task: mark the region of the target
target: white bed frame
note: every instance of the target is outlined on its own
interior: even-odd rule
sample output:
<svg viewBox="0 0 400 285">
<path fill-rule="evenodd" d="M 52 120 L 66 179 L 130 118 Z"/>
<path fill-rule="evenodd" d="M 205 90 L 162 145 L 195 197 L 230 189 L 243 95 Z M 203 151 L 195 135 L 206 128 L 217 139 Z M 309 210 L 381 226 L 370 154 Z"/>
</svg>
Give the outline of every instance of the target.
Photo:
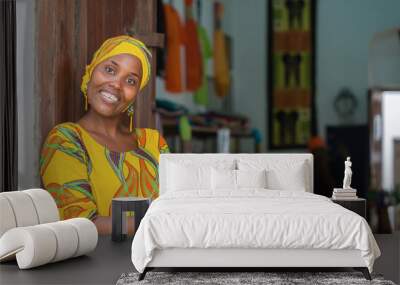
<svg viewBox="0 0 400 285">
<path fill-rule="evenodd" d="M 171 249 L 155 250 L 152 261 L 148 265 L 148 267 L 366 267 L 365 263 L 362 258 L 359 250 L 294 249 L 239 249 L 235 248 L 227 249 L 191 249 L 173 248 Z"/>
<path fill-rule="evenodd" d="M 320 268 L 324 267 L 329 268 L 336 267 L 353 267 L 354 269 L 362 271 L 366 279 L 371 280 L 369 272 L 359 250 L 340 250 L 318 249 L 240 249 L 236 248 L 218 249 L 212 248 L 208 249 L 177 248 L 159 250 L 155 251 L 152 261 L 148 264 L 144 272 L 138 277 L 141 281 L 145 276 L 146 272 L 156 268 L 163 268 L 212 267 L 234 268 L 243 271 L 243 268 L 274 268 L 316 267 Z M 306 190 L 313 193 L 313 156 L 310 154 L 167 154 L 160 157 L 159 173 L 160 191 L 161 196 L 166 190 L 162 188 L 166 183 L 167 176 L 166 166 L 169 161 L 185 159 L 198 160 L 214 160 L 218 155 L 218 159 L 235 159 L 249 157 L 257 157 L 268 159 L 292 159 L 297 160 L 302 159 L 308 162 L 309 168 L 309 186 Z"/>
</svg>

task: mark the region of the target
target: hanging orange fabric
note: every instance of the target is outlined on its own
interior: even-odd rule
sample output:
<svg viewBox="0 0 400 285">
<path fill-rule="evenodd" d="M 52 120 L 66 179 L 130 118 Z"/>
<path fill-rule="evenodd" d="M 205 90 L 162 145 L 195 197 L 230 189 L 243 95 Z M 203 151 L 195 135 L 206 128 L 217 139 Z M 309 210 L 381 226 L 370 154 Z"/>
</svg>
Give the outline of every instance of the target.
<svg viewBox="0 0 400 285">
<path fill-rule="evenodd" d="M 167 36 L 166 47 L 167 51 L 166 55 L 165 78 L 165 87 L 167 91 L 175 93 L 181 92 L 183 91 L 180 48 L 183 43 L 184 32 L 178 12 L 169 4 L 164 4 L 164 10 L 166 22 L 166 38 Z"/>
<path fill-rule="evenodd" d="M 228 56 L 226 46 L 225 37 L 224 33 L 221 28 L 221 22 L 223 10 L 223 7 L 221 3 L 216 2 L 214 5 L 215 30 L 214 33 L 214 68 L 215 84 L 216 94 L 221 97 L 227 96 L 229 90 L 230 82 L 229 66 L 228 61 Z"/>
<path fill-rule="evenodd" d="M 199 42 L 197 29 L 197 25 L 193 18 L 192 6 L 193 0 L 185 0 L 185 47 L 186 69 L 186 89 L 190 91 L 195 91 L 202 86 L 202 76 L 203 72 L 202 63 L 202 59 Z"/>
</svg>

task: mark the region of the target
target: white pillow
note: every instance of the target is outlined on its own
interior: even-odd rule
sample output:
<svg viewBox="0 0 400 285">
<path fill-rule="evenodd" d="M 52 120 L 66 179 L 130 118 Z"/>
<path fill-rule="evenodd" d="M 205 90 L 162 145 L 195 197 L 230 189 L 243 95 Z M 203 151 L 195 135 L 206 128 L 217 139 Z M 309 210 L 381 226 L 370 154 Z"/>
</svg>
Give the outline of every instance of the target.
<svg viewBox="0 0 400 285">
<path fill-rule="evenodd" d="M 285 170 L 278 170 L 274 169 L 267 171 L 267 189 L 278 190 L 301 191 L 306 192 L 306 184 L 307 186 L 305 171 L 305 167 L 304 163 L 302 163 L 293 168 L 289 168 Z"/>
<path fill-rule="evenodd" d="M 266 173 L 267 173 L 265 169 L 261 170 L 236 170 L 237 180 L 237 187 L 240 188 L 267 188 L 267 178 Z"/>
<path fill-rule="evenodd" d="M 274 190 L 306 191 L 306 189 L 310 187 L 308 162 L 304 160 L 272 160 L 270 161 L 258 159 L 242 159 L 238 161 L 238 170 L 256 170 L 265 169 L 266 171 L 267 188 Z"/>
<path fill-rule="evenodd" d="M 212 189 L 215 190 L 221 189 L 230 190 L 236 190 L 236 170 L 226 169 L 220 169 L 212 168 L 211 174 L 212 180 L 211 178 L 212 184 Z"/>
<path fill-rule="evenodd" d="M 180 164 L 171 163 L 167 166 L 169 167 L 168 171 L 169 175 L 167 179 L 167 185 L 168 191 L 181 191 L 197 189 L 211 189 L 211 167 L 207 166 L 196 166 L 192 165 L 188 167 L 188 166 Z"/>
<path fill-rule="evenodd" d="M 195 166 L 199 167 L 204 166 L 209 166 L 218 169 L 236 169 L 236 160 L 234 159 L 224 159 L 213 157 L 213 156 L 201 158 L 194 158 L 198 156 L 192 155 L 188 155 L 188 157 L 194 156 L 193 157 L 194 159 L 187 158 L 173 159 L 167 161 L 167 166 L 168 168 L 170 164 L 177 164 L 182 165 L 186 167 L 190 167 Z"/>
</svg>

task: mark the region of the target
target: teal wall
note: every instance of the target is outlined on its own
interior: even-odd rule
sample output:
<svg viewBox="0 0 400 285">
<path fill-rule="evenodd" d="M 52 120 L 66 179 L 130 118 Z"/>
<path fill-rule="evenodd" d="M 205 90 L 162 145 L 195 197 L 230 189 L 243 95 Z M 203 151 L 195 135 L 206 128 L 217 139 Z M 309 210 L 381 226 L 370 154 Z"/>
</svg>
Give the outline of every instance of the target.
<svg viewBox="0 0 400 285">
<path fill-rule="evenodd" d="M 266 86 L 267 75 L 267 1 L 259 0 L 231 0 L 230 14 L 226 17 L 230 24 L 230 28 L 227 32 L 233 37 L 233 52 L 232 89 L 233 110 L 238 113 L 248 116 L 251 122 L 251 126 L 258 129 L 261 133 L 263 139 L 261 147 L 264 151 L 266 147 L 267 125 L 267 84 Z M 242 145 L 242 152 L 252 152 L 254 149 L 250 141 Z"/>
<path fill-rule="evenodd" d="M 339 90 L 343 87 L 348 87 L 356 94 L 359 103 L 352 123 L 367 123 L 368 57 L 368 47 L 375 33 L 391 28 L 400 27 L 400 1 L 396 0 L 319 0 L 317 10 L 317 36 L 316 40 L 317 48 L 316 81 L 317 85 L 316 96 L 320 135 L 325 135 L 325 126 L 334 125 L 341 123 L 333 108 L 333 102 Z"/>
</svg>

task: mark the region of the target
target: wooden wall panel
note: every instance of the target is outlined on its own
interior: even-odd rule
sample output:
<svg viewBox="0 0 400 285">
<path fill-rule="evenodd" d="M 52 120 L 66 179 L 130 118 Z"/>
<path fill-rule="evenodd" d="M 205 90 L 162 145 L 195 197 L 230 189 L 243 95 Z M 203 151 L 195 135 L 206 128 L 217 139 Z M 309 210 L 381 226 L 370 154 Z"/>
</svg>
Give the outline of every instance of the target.
<svg viewBox="0 0 400 285">
<path fill-rule="evenodd" d="M 57 2 L 52 0 L 42 0 L 37 3 L 36 15 L 37 31 L 36 35 L 37 41 L 36 47 L 37 51 L 37 62 L 35 68 L 35 73 L 37 77 L 35 89 L 37 90 L 40 101 L 40 119 L 41 131 L 40 135 L 44 138 L 52 127 L 56 124 L 55 111 L 56 111 L 55 104 L 56 95 L 54 97 L 55 85 L 55 76 L 56 42 L 54 39 L 56 38 L 55 19 L 55 13 L 57 6 Z"/>
<path fill-rule="evenodd" d="M 51 128 L 59 123 L 67 121 L 76 121 L 83 113 L 84 106 L 82 96 L 80 90 L 80 84 L 86 62 L 86 47 L 87 39 L 86 26 L 87 0 L 39 0 L 37 4 L 37 47 L 38 59 L 36 65 L 36 73 L 38 78 L 36 89 L 41 99 L 40 105 L 41 115 L 40 113 L 41 134 L 43 140 Z"/>
<path fill-rule="evenodd" d="M 55 1 L 58 5 L 55 11 L 56 31 L 56 47 L 55 68 L 55 92 L 56 96 L 55 101 L 55 106 L 56 110 L 55 115 L 56 122 L 61 122 L 70 119 L 74 119 L 69 117 L 70 111 L 72 105 L 70 101 L 74 91 L 73 80 L 73 59 L 71 55 L 74 51 L 72 50 L 73 40 L 71 36 L 72 28 L 74 24 L 74 1 L 62 0 Z"/>
<path fill-rule="evenodd" d="M 87 27 L 88 34 L 90 35 L 90 39 L 87 51 L 87 55 L 91 58 L 93 54 L 104 41 L 111 37 L 126 34 L 133 24 L 133 20 L 135 17 L 135 11 L 136 3 L 144 0 L 88 0 Z"/>
<path fill-rule="evenodd" d="M 125 28 L 124 33 L 127 33 L 131 27 L 133 27 L 135 17 L 137 1 L 126 0 L 122 0 L 122 14 L 123 12 L 122 23 L 123 27 Z"/>
<path fill-rule="evenodd" d="M 122 26 L 123 21 L 122 2 L 122 0 L 116 0 L 112 1 L 106 1 L 105 4 L 103 17 L 104 25 L 104 33 L 105 39 L 123 34 L 124 33 L 123 24 Z"/>
<path fill-rule="evenodd" d="M 104 38 L 104 19 L 103 15 L 104 7 L 106 0 L 88 0 L 87 5 L 87 24 L 88 44 L 86 52 L 88 57 L 88 63 L 91 59 L 93 54 L 97 49 L 103 40 Z"/>
<path fill-rule="evenodd" d="M 84 107 L 84 99 L 82 93 L 80 89 L 82 78 L 84 74 L 87 63 L 90 58 L 87 55 L 87 48 L 88 42 L 87 23 L 87 0 L 75 0 L 75 7 L 76 9 L 74 25 L 74 55 L 72 59 L 74 68 L 73 87 L 74 89 L 71 95 L 73 99 L 72 99 L 71 103 L 72 105 L 70 117 L 74 121 L 78 120 L 83 114 L 85 112 Z"/>
</svg>

